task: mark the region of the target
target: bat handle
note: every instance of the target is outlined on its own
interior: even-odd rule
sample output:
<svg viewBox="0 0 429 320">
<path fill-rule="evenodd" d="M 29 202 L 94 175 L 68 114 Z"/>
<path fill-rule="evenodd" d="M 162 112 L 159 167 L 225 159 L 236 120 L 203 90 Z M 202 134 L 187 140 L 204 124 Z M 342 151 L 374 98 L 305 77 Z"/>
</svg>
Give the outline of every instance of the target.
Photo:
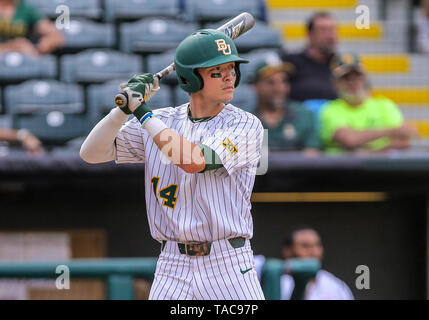
<svg viewBox="0 0 429 320">
<path fill-rule="evenodd" d="M 121 90 L 115 97 L 114 101 L 117 107 L 123 108 L 127 106 L 128 102 L 128 97 L 127 93 Z M 174 62 L 167 67 L 155 74 L 154 77 L 158 78 L 158 82 L 159 81 L 166 76 L 170 74 L 175 71 L 175 67 Z"/>
</svg>

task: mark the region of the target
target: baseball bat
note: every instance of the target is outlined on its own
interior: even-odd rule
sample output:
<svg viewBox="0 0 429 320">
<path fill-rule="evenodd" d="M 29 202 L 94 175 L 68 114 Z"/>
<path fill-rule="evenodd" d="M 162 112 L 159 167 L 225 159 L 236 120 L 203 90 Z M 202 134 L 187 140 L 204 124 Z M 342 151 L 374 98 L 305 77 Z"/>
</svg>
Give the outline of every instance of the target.
<svg viewBox="0 0 429 320">
<path fill-rule="evenodd" d="M 251 14 L 247 12 L 243 12 L 227 22 L 216 30 L 223 32 L 232 39 L 235 39 L 249 30 L 253 27 L 255 23 L 255 19 Z M 168 66 L 154 75 L 154 77 L 157 77 L 159 81 L 166 76 L 174 72 L 175 68 L 174 62 Z M 115 96 L 115 104 L 119 107 L 125 107 L 128 102 L 128 98 L 126 93 L 122 91 Z"/>
</svg>

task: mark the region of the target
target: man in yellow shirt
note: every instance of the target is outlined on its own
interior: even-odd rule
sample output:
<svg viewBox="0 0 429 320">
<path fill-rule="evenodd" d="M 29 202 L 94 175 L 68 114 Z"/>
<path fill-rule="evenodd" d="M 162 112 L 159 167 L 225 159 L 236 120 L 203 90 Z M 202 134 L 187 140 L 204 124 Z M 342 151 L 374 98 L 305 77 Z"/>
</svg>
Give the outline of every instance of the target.
<svg viewBox="0 0 429 320">
<path fill-rule="evenodd" d="M 351 55 L 341 61 L 334 71 L 339 98 L 326 103 L 320 114 L 320 134 L 325 150 L 329 152 L 336 151 L 369 152 L 371 153 L 385 151 L 392 149 L 405 149 L 409 147 L 410 139 L 418 135 L 417 129 L 404 121 L 401 111 L 394 102 L 385 97 L 373 97 L 370 92 L 370 88 L 365 73 L 356 56 Z"/>
</svg>

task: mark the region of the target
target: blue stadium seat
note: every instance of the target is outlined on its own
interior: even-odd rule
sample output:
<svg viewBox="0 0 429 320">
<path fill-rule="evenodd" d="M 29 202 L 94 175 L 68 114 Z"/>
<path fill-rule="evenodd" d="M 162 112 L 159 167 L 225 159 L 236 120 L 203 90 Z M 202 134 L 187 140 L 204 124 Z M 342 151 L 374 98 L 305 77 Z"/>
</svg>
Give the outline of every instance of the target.
<svg viewBox="0 0 429 320">
<path fill-rule="evenodd" d="M 12 128 L 12 117 L 9 115 L 0 115 L 0 128 Z M 1 142 L 0 144 L 1 146 Z"/>
<path fill-rule="evenodd" d="M 32 6 L 37 8 L 49 18 L 56 18 L 65 12 L 61 8 L 62 5 L 68 7 L 68 11 L 71 17 L 84 17 L 92 19 L 97 19 L 101 17 L 102 11 L 99 0 L 74 0 L 70 1 L 64 0 L 26 0 L 26 3 Z"/>
<path fill-rule="evenodd" d="M 177 106 L 181 105 L 190 101 L 190 97 L 188 93 L 187 93 L 178 86 L 177 85 L 174 89 L 174 102 L 175 106 Z"/>
<path fill-rule="evenodd" d="M 173 49 L 161 54 L 151 54 L 146 57 L 146 71 L 150 73 L 155 74 L 171 64 L 174 60 L 175 53 L 175 49 Z M 169 75 L 165 77 L 161 80 L 161 83 L 165 83 L 172 84 L 176 85 L 177 83 L 176 73 L 174 72 Z"/>
<path fill-rule="evenodd" d="M 197 0 L 185 0 L 185 18 L 189 21 L 197 22 L 216 21 L 233 17 L 243 12 L 248 12 L 259 19 L 263 18 L 260 5 L 260 0 L 203 0 L 205 1 Z"/>
<path fill-rule="evenodd" d="M 258 20 L 255 24 L 255 26 L 244 34 L 234 40 L 235 43 L 239 52 L 246 52 L 257 49 L 270 48 L 274 48 L 278 49 L 282 47 L 282 42 L 280 33 L 278 30 L 271 27 L 267 24 Z M 222 25 L 228 21 L 228 19 L 215 23 L 211 23 L 204 26 L 207 28 L 215 29 Z"/>
<path fill-rule="evenodd" d="M 256 94 L 252 86 L 247 84 L 242 83 L 235 89 L 234 93 L 234 97 L 230 104 L 232 104 L 237 107 L 253 114 L 256 106 L 257 100 Z"/>
<path fill-rule="evenodd" d="M 7 114 L 26 114 L 45 113 L 53 111 L 59 111 L 65 113 L 81 113 L 85 111 L 83 90 L 79 85 L 62 83 L 55 80 L 30 80 L 18 85 L 10 85 L 5 88 L 5 107 Z"/>
<path fill-rule="evenodd" d="M 15 115 L 13 121 L 13 128 L 18 129 L 24 128 L 27 129 L 39 138 L 45 145 L 56 145 L 63 144 L 72 139 L 84 136 L 88 134 L 90 130 L 89 123 L 87 120 L 87 116 L 82 114 L 65 114 L 59 111 L 52 111 L 45 114 Z"/>
<path fill-rule="evenodd" d="M 96 84 L 88 86 L 88 112 L 90 116 L 91 124 L 94 125 L 114 107 L 114 97 L 120 90 L 119 85 L 128 81 L 128 79 L 115 79 L 99 85 Z M 173 106 L 170 87 L 161 85 L 161 89 L 152 97 L 148 104 L 152 109 L 171 106 Z"/>
<path fill-rule="evenodd" d="M 112 24 L 104 23 L 98 23 L 85 19 L 72 19 L 70 22 L 70 28 L 62 30 L 65 36 L 65 43 L 62 49 L 78 49 L 78 50 L 90 48 L 111 48 L 115 45 L 116 39 L 114 26 Z"/>
<path fill-rule="evenodd" d="M 132 23 L 125 23 L 120 26 L 120 49 L 125 52 L 158 53 L 174 48 L 186 37 L 193 32 L 198 29 L 197 25 L 176 20 L 170 19 L 146 18 Z"/>
<path fill-rule="evenodd" d="M 117 20 L 131 20 L 140 19 L 144 17 L 156 16 L 159 17 L 176 17 L 180 14 L 178 2 L 177 0 L 165 0 L 147 1 L 125 0 L 117 1 L 119 0 L 105 0 L 105 19 L 109 22 L 113 22 Z"/>
<path fill-rule="evenodd" d="M 0 81 L 10 82 L 27 80 L 33 78 L 56 78 L 57 74 L 57 64 L 56 57 L 51 55 L 41 56 L 35 57 L 22 54 L 18 52 L 11 52 L 0 55 Z"/>
<path fill-rule="evenodd" d="M 64 55 L 61 59 L 61 80 L 68 82 L 77 82 L 88 83 L 103 82 L 117 78 L 130 78 L 133 74 L 142 73 L 142 62 L 141 57 L 107 49 L 102 50 L 98 49 L 89 49 L 74 55 Z"/>
</svg>

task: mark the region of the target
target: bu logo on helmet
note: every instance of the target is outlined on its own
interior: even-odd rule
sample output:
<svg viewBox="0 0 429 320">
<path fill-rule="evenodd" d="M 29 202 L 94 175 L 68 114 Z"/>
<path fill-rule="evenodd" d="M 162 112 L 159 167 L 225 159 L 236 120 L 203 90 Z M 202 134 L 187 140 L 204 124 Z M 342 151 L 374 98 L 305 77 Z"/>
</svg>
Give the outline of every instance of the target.
<svg viewBox="0 0 429 320">
<path fill-rule="evenodd" d="M 229 55 L 233 52 L 231 52 L 231 48 L 229 44 L 227 45 L 224 39 L 218 39 L 213 41 L 217 42 L 216 43 L 218 48 L 218 51 L 222 51 L 224 55 Z"/>
</svg>

